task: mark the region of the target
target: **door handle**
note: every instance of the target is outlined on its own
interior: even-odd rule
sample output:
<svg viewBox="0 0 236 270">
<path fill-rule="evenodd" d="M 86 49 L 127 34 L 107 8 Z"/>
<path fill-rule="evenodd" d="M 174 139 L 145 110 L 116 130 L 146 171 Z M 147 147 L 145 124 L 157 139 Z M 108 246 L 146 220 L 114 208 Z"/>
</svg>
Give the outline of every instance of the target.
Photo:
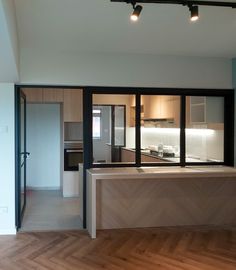
<svg viewBox="0 0 236 270">
<path fill-rule="evenodd" d="M 24 155 L 24 158 L 27 158 L 30 154 L 30 152 L 22 152 L 19 154 Z"/>
<path fill-rule="evenodd" d="M 22 168 L 23 167 L 25 163 L 25 159 L 27 159 L 30 154 L 29 152 L 21 152 L 20 154 L 24 156 L 24 158 L 20 166 Z"/>
</svg>

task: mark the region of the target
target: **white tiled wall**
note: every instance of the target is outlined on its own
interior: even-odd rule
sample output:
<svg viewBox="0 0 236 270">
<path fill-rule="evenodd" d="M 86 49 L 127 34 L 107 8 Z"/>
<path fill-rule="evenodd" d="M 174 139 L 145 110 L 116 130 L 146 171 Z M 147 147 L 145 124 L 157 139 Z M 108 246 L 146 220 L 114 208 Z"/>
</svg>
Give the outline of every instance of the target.
<svg viewBox="0 0 236 270">
<path fill-rule="evenodd" d="M 203 130 L 203 132 L 194 130 L 196 131 L 186 136 L 187 143 L 186 148 L 187 154 L 194 156 L 200 157 L 202 159 L 210 159 L 223 160 L 223 144 L 224 136 L 223 131 L 219 130 Z M 142 148 L 146 148 L 150 145 L 157 145 L 161 143 L 165 145 L 179 146 L 180 138 L 180 133 L 179 129 L 168 129 L 160 130 L 156 128 L 142 128 L 141 135 Z M 135 128 L 127 128 L 127 137 L 126 146 L 131 148 L 135 147 Z"/>
</svg>

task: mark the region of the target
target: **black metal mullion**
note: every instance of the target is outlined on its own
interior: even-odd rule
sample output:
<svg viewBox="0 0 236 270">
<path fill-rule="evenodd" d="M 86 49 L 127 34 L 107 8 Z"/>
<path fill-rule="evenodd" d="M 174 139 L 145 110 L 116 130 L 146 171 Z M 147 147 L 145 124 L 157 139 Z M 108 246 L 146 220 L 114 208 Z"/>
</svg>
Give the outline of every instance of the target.
<svg viewBox="0 0 236 270">
<path fill-rule="evenodd" d="M 113 157 L 114 150 L 115 144 L 115 105 L 111 105 L 111 135 L 110 133 L 111 139 L 111 163 L 114 162 Z"/>
<path fill-rule="evenodd" d="M 126 126 L 127 122 L 126 115 L 126 105 L 124 105 L 124 147 L 126 147 Z"/>
<path fill-rule="evenodd" d="M 86 206 L 87 202 L 86 197 L 87 199 L 87 191 L 86 170 L 91 168 L 92 164 L 93 156 L 92 133 L 92 121 L 93 123 L 92 114 L 92 92 L 91 90 L 87 88 L 88 89 L 83 89 L 83 118 L 87 120 L 83 122 L 83 142 L 85 147 L 84 150 L 84 154 L 83 175 L 83 228 L 86 228 L 87 224 L 86 220 L 87 214 L 87 208 Z"/>
<path fill-rule="evenodd" d="M 225 165 L 232 166 L 234 166 L 234 93 L 232 93 L 232 95 L 225 96 L 224 101 L 224 161 Z"/>
<path fill-rule="evenodd" d="M 138 167 L 142 166 L 141 165 L 141 99 L 140 101 L 141 96 L 140 93 L 136 93 L 135 100 L 135 109 L 136 107 L 135 114 L 135 138 L 136 152 L 136 156 L 135 165 Z"/>
<path fill-rule="evenodd" d="M 186 97 L 185 95 L 181 95 L 180 110 L 180 163 L 181 167 L 184 167 L 186 163 L 185 161 L 186 153 L 186 135 L 185 131 L 186 125 Z"/>
</svg>

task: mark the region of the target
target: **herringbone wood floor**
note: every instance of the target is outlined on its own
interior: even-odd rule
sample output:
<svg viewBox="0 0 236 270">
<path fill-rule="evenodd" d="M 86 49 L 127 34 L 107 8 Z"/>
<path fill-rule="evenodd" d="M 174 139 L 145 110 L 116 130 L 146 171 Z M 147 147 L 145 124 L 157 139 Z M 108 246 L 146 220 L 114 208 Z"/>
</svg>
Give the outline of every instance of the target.
<svg viewBox="0 0 236 270">
<path fill-rule="evenodd" d="M 24 270 L 33 269 L 44 270 L 48 269 L 53 270 L 72 270 L 77 269 L 86 270 L 101 269 L 118 270 L 122 269 L 153 270 L 236 270 L 236 228 L 183 228 L 167 228 L 123 230 L 117 230 L 99 231 L 97 239 L 93 240 L 83 231 L 28 233 L 21 233 L 16 236 L 0 236 L 0 270 Z"/>
</svg>

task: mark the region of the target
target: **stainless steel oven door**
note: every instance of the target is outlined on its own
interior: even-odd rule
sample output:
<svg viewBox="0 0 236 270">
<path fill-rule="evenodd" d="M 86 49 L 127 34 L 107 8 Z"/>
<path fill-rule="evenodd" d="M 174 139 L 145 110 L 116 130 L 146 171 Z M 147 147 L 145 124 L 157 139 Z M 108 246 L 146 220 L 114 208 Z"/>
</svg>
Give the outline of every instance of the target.
<svg viewBox="0 0 236 270">
<path fill-rule="evenodd" d="M 65 149 L 64 152 L 64 170 L 67 171 L 78 171 L 78 165 L 79 163 L 83 163 L 83 150 L 81 149 Z"/>
</svg>

